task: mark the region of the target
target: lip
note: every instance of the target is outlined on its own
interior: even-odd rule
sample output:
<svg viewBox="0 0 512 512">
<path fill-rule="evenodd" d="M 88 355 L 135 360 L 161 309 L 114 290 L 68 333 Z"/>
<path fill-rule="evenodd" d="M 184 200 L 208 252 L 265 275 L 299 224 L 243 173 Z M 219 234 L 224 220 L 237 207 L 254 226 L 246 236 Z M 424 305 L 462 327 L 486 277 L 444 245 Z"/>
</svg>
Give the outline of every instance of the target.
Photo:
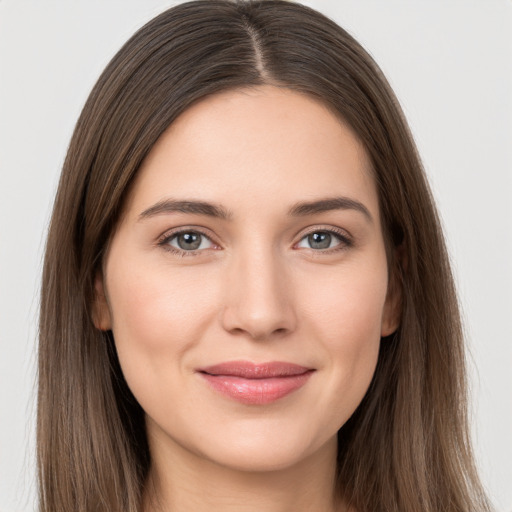
<svg viewBox="0 0 512 512">
<path fill-rule="evenodd" d="M 254 363 L 246 361 L 232 361 L 201 368 L 196 371 L 214 390 L 239 402 L 251 405 L 261 405 L 274 402 L 282 398 L 304 386 L 314 371 L 314 369 L 291 363 L 281 362 Z"/>
</svg>

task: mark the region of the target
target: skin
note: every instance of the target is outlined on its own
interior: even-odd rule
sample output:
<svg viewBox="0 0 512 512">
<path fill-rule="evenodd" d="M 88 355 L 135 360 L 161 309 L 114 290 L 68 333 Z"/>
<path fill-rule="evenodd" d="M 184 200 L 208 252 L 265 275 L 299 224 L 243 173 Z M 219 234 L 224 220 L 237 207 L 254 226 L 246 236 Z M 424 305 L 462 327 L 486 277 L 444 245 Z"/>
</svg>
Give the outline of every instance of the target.
<svg viewBox="0 0 512 512">
<path fill-rule="evenodd" d="M 388 270 L 376 188 L 366 153 L 352 131 L 317 100 L 286 89 L 265 86 L 221 93 L 203 100 L 182 114 L 157 142 L 139 172 L 96 283 L 95 321 L 99 329 L 112 329 L 125 379 L 146 413 L 152 468 L 146 495 L 146 510 L 271 511 L 346 510 L 334 497 L 336 434 L 361 402 L 375 370 L 381 338 L 396 330 L 398 298 L 388 292 Z M 201 367 L 235 359 L 254 362 L 287 361 L 316 370 L 302 388 L 268 405 L 244 405 L 213 390 L 196 371 Z M 141 216 L 157 203 L 167 199 L 212 202 L 231 212 L 229 220 L 197 213 L 163 212 Z M 289 211 L 295 204 L 341 196 L 361 203 L 370 216 L 352 207 L 290 217 Z M 198 250 L 186 253 L 175 234 L 176 229 L 206 233 Z M 313 244 L 307 235 L 334 230 L 328 250 Z"/>
</svg>

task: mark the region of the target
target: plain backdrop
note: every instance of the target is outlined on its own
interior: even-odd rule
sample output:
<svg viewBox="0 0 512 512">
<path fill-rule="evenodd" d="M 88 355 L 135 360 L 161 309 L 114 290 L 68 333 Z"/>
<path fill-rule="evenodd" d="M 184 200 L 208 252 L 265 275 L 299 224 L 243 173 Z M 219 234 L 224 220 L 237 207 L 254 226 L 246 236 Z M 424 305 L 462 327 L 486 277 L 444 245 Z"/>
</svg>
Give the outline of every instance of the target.
<svg viewBox="0 0 512 512">
<path fill-rule="evenodd" d="M 305 2 L 333 18 L 356 37 L 379 62 L 395 90 L 409 120 L 441 211 L 466 323 L 471 380 L 473 434 L 478 463 L 485 484 L 499 512 L 512 512 L 512 2 L 508 0 L 312 0 Z M 57 180 L 72 130 L 89 90 L 108 61 L 130 35 L 145 22 L 174 3 L 168 0 L 0 0 L 0 512 L 34 512 L 36 498 L 34 449 L 35 371 L 39 282 L 44 239 Z"/>
</svg>

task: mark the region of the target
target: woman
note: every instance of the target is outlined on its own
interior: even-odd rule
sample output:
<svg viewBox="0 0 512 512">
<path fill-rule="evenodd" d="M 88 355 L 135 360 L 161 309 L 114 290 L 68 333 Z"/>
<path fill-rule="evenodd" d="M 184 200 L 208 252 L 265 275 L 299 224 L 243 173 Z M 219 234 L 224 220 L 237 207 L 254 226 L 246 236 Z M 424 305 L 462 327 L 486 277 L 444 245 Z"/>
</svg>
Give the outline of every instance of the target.
<svg viewBox="0 0 512 512">
<path fill-rule="evenodd" d="M 158 16 L 134 35 L 113 59 L 94 88 L 78 122 L 63 169 L 49 233 L 43 278 L 39 370 L 38 451 L 41 510 L 125 511 L 188 510 L 464 511 L 489 509 L 475 473 L 467 434 L 463 345 L 454 289 L 438 219 L 411 137 L 394 96 L 375 63 L 345 31 L 312 9 L 281 1 L 249 2 L 212 1 L 185 3 Z"/>
</svg>

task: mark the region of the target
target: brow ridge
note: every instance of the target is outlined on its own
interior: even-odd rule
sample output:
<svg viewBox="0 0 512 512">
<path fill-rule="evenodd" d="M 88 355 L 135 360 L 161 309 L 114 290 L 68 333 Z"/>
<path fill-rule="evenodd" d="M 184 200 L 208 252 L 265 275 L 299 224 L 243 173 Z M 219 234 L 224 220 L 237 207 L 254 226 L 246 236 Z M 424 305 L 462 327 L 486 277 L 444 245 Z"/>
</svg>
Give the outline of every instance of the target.
<svg viewBox="0 0 512 512">
<path fill-rule="evenodd" d="M 290 216 L 297 217 L 305 216 L 335 210 L 355 210 L 361 213 L 371 222 L 373 222 L 373 218 L 367 207 L 362 203 L 356 200 L 346 197 L 341 196 L 337 197 L 328 198 L 307 202 L 300 202 L 293 205 L 290 209 L 288 213 Z"/>
<path fill-rule="evenodd" d="M 168 198 L 160 201 L 143 211 L 139 216 L 139 220 L 143 220 L 157 215 L 173 213 L 188 213 L 208 216 L 225 220 L 231 220 L 233 217 L 233 213 L 220 205 L 204 201 L 194 200 L 179 200 Z M 306 202 L 299 202 L 293 205 L 288 211 L 288 215 L 294 217 L 301 217 L 336 210 L 355 210 L 361 213 L 371 222 L 373 222 L 373 218 L 367 207 L 362 203 L 358 201 L 347 197 L 340 196 Z"/>
<path fill-rule="evenodd" d="M 139 220 L 143 220 L 158 215 L 172 213 L 188 213 L 201 215 L 228 220 L 232 218 L 232 213 L 221 206 L 204 201 L 190 200 L 177 200 L 168 198 L 160 201 L 143 211 L 139 216 Z"/>
</svg>

